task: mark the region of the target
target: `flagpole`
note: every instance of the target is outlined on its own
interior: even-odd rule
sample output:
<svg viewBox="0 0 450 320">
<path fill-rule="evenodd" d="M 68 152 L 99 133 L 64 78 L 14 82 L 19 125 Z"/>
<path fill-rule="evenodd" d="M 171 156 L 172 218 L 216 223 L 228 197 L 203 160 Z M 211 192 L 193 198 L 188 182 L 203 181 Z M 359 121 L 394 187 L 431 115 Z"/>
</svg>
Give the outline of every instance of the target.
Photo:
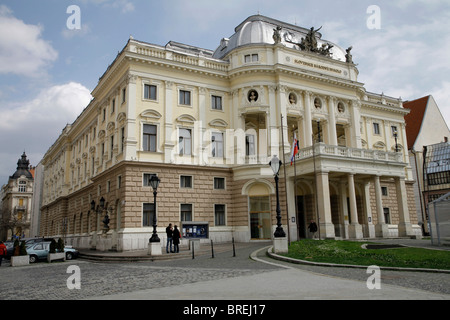
<svg viewBox="0 0 450 320">
<path fill-rule="evenodd" d="M 297 232 L 297 239 L 301 238 L 299 236 L 299 235 L 298 210 L 297 188 L 296 168 L 296 164 L 295 153 L 294 151 L 294 187 L 295 205 L 295 212 Z M 295 134 L 295 130 L 293 133 L 293 143 L 299 144 L 298 143 L 298 139 L 297 141 Z"/>
<path fill-rule="evenodd" d="M 286 165 L 284 147 L 284 139 L 283 120 L 283 116 L 281 113 L 281 126 L 282 146 L 282 155 L 284 171 L 285 192 L 286 204 L 286 209 L 287 225 L 288 245 L 290 245 L 290 232 L 289 223 L 288 204 L 287 186 L 286 169 Z"/>
</svg>

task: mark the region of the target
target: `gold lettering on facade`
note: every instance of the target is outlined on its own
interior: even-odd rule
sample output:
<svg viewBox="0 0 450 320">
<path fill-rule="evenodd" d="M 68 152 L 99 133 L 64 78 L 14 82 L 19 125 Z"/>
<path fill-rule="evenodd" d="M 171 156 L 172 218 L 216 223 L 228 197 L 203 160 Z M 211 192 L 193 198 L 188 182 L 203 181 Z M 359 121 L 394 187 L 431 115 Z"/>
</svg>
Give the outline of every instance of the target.
<svg viewBox="0 0 450 320">
<path fill-rule="evenodd" d="M 342 70 L 337 69 L 322 65 L 312 63 L 297 59 L 293 59 L 295 63 L 299 64 L 313 68 L 317 68 L 323 70 L 338 73 L 342 73 Z"/>
</svg>

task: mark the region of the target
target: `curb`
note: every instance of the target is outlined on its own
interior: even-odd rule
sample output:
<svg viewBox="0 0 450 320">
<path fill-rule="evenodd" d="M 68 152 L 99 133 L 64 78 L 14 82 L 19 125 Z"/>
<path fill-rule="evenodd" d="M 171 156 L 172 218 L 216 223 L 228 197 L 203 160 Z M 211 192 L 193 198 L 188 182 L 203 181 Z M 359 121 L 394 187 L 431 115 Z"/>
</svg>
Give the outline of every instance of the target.
<svg viewBox="0 0 450 320">
<path fill-rule="evenodd" d="M 298 264 L 310 265 L 315 266 L 329 267 L 352 268 L 366 269 L 370 266 L 357 265 L 339 264 L 327 263 L 315 262 L 297 259 L 287 257 L 278 255 L 272 252 L 273 250 L 273 246 L 270 246 L 267 250 L 266 255 L 273 259 L 291 263 Z M 400 271 L 418 272 L 441 273 L 445 273 L 450 274 L 450 270 L 439 269 L 417 268 L 392 267 L 391 267 L 378 266 L 381 270 Z"/>
</svg>

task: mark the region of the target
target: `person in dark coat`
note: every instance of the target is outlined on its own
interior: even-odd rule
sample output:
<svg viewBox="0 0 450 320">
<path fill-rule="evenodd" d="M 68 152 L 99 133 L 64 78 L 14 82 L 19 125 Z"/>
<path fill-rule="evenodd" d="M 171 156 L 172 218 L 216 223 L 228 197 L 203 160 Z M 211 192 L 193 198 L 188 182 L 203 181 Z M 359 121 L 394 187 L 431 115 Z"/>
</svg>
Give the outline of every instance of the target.
<svg viewBox="0 0 450 320">
<path fill-rule="evenodd" d="M 175 224 L 173 232 L 173 239 L 174 251 L 175 253 L 179 253 L 179 245 L 181 237 L 181 234 L 177 226 Z"/>
<path fill-rule="evenodd" d="M 317 225 L 315 222 L 316 221 L 311 220 L 311 221 L 308 227 L 309 231 L 311 234 L 311 238 L 315 238 L 315 234 L 317 231 L 318 230 Z"/>
</svg>

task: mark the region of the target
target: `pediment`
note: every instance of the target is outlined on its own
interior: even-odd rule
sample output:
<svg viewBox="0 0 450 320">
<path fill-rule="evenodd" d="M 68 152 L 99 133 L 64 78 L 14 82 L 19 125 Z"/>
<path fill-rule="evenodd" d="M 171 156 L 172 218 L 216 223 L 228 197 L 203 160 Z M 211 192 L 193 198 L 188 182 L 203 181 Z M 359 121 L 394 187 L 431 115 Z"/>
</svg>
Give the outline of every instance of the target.
<svg viewBox="0 0 450 320">
<path fill-rule="evenodd" d="M 210 120 L 209 125 L 212 127 L 217 127 L 224 128 L 228 127 L 228 123 L 225 121 L 221 119 L 215 119 L 211 121 Z"/>
<path fill-rule="evenodd" d="M 146 118 L 151 119 L 158 120 L 163 116 L 157 111 L 152 109 L 148 109 L 144 111 L 139 115 L 143 118 Z"/>
<path fill-rule="evenodd" d="M 193 124 L 195 123 L 196 119 L 192 116 L 187 114 L 184 114 L 180 116 L 175 120 L 178 122 L 186 123 L 194 125 Z"/>
</svg>

